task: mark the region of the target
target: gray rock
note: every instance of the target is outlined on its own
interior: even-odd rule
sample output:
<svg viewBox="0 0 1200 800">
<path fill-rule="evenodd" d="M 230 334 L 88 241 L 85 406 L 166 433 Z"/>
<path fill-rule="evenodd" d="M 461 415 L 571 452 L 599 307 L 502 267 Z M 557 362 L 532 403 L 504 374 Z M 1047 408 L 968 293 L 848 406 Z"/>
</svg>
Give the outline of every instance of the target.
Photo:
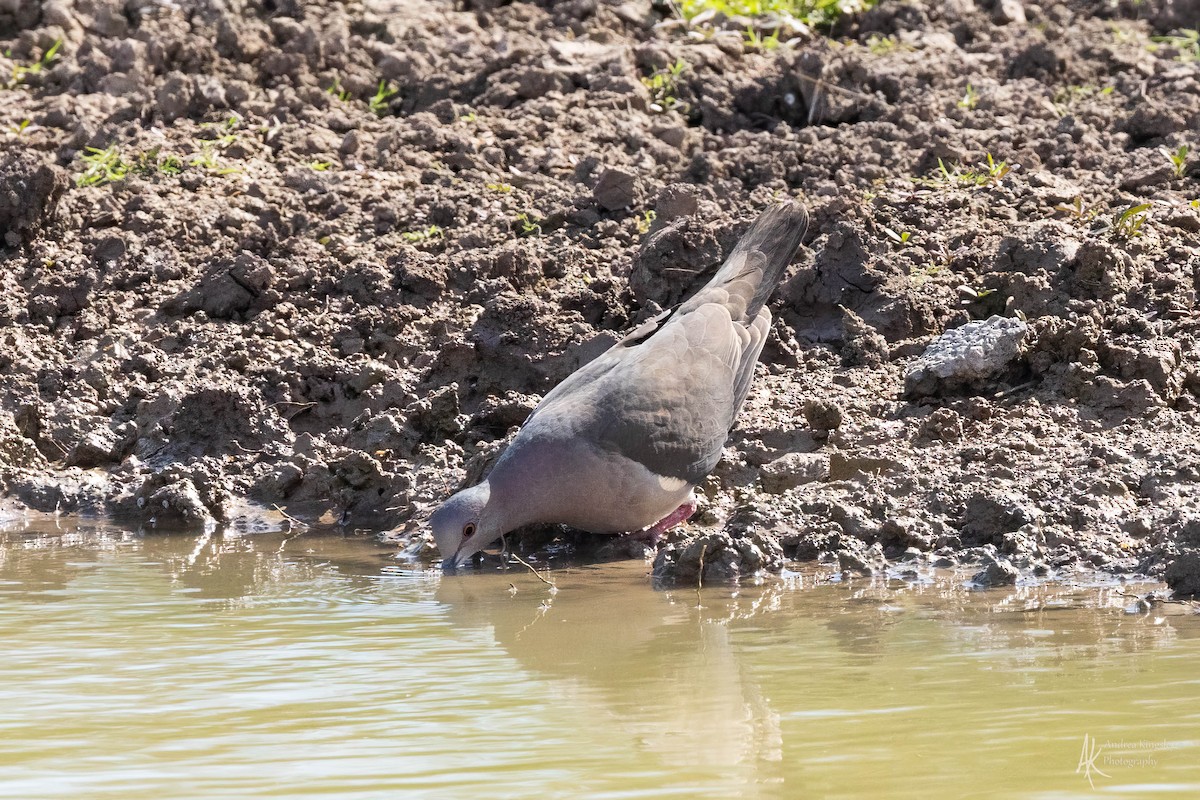
<svg viewBox="0 0 1200 800">
<path fill-rule="evenodd" d="M 804 414 L 806 420 L 814 432 L 825 432 L 837 429 L 842 424 L 844 417 L 842 409 L 835 403 L 825 400 L 810 400 L 805 403 Z"/>
<path fill-rule="evenodd" d="M 971 387 L 997 377 L 1020 355 L 1022 343 L 1028 331 L 1026 323 L 1018 319 L 993 316 L 987 320 L 969 322 L 958 328 L 946 332 L 928 346 L 923 354 L 910 365 L 905 376 L 905 392 L 910 397 L 919 397 Z"/>
<path fill-rule="evenodd" d="M 636 178 L 634 174 L 624 170 L 615 168 L 609 168 L 602 173 L 593 191 L 593 196 L 597 204 L 602 208 L 609 211 L 615 211 L 627 207 L 632 204 L 635 198 Z"/>
<path fill-rule="evenodd" d="M 1181 554 L 1166 567 L 1164 579 L 1176 597 L 1188 597 L 1200 595 L 1200 551 L 1191 550 Z"/>
<path fill-rule="evenodd" d="M 830 466 L 829 456 L 817 453 L 790 453 L 765 465 L 760 472 L 760 480 L 764 491 L 774 494 L 779 494 L 801 485 L 828 478 Z"/>
<path fill-rule="evenodd" d="M 1002 557 L 989 555 L 985 558 L 984 569 L 973 576 L 972 582 L 983 587 L 1003 586 L 1014 585 L 1019 577 L 1019 572 L 1012 562 Z"/>
</svg>

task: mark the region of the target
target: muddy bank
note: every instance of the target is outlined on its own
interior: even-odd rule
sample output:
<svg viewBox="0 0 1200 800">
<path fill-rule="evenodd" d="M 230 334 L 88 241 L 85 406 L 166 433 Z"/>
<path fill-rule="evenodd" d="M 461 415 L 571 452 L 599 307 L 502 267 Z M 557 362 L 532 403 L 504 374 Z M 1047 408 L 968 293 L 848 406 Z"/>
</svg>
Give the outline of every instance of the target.
<svg viewBox="0 0 1200 800">
<path fill-rule="evenodd" d="M 863 572 L 914 559 L 978 562 L 990 582 L 1084 567 L 1164 576 L 1184 592 L 1200 587 L 1200 420 L 1196 306 L 1200 185 L 1180 147 L 1200 145 L 1200 67 L 1186 40 L 1154 41 L 1197 18 L 1191 3 L 887 3 L 774 48 L 754 47 L 736 25 L 691 31 L 648 3 L 466 4 L 243 2 L 188 5 L 67 0 L 0 11 L 4 143 L 0 167 L 0 375 L 0 485 L 9 500 L 40 510 L 111 514 L 159 525 L 229 520 L 248 502 L 411 540 L 429 506 L 483 470 L 543 393 L 637 322 L 684 297 L 720 259 L 757 210 L 779 196 L 802 197 L 813 213 L 807 248 L 772 302 L 776 320 L 756 386 L 695 518 L 658 557 L 659 572 L 686 578 L 704 564 L 712 579 L 808 558 Z M 550 529 L 526 536 L 526 548 L 583 548 L 597 558 L 628 554 L 632 545 Z"/>
</svg>

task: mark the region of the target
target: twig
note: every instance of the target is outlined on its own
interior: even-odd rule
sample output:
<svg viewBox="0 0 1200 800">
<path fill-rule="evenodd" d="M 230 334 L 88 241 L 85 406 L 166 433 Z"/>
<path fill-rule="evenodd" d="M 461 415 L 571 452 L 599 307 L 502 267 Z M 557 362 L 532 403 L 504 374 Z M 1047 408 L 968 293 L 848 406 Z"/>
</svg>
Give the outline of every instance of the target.
<svg viewBox="0 0 1200 800">
<path fill-rule="evenodd" d="M 552 581 L 544 577 L 530 564 L 519 556 L 514 552 L 510 552 L 509 556 L 526 567 L 545 584 L 553 588 L 557 589 L 556 584 Z"/>
<path fill-rule="evenodd" d="M 298 519 L 284 511 L 278 504 L 275 504 L 271 507 L 275 510 L 288 521 L 306 529 L 310 526 L 301 520 Z"/>
<path fill-rule="evenodd" d="M 699 566 L 697 578 L 696 592 L 697 598 L 697 607 L 700 608 L 702 599 L 701 592 L 703 581 L 704 559 L 707 547 L 707 542 L 702 545 L 699 557 Z"/>
</svg>

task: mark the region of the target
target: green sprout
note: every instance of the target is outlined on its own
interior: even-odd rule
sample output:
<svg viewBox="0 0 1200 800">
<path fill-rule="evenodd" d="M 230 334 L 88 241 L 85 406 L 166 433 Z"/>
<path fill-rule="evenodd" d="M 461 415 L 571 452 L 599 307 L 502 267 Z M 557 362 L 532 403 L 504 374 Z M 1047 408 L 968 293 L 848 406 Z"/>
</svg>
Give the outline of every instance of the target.
<svg viewBox="0 0 1200 800">
<path fill-rule="evenodd" d="M 344 102 L 349 101 L 352 97 L 351 92 L 341 87 L 339 78 L 335 77 L 333 83 L 326 90 L 326 92 Z"/>
<path fill-rule="evenodd" d="M 540 236 L 542 233 L 542 226 L 527 212 L 520 212 L 516 218 L 516 222 L 519 227 L 522 236 L 531 236 L 536 235 Z"/>
<path fill-rule="evenodd" d="M 1085 222 L 1092 220 L 1099 213 L 1099 209 L 1095 205 L 1089 206 L 1085 204 L 1081 196 L 1076 196 L 1070 205 L 1064 204 L 1059 204 L 1054 207 L 1055 211 L 1066 213 L 1078 221 Z"/>
<path fill-rule="evenodd" d="M 408 242 L 415 244 L 435 239 L 445 239 L 443 228 L 436 225 L 431 225 L 423 230 L 417 230 L 405 232 L 401 234 L 401 238 Z"/>
<path fill-rule="evenodd" d="M 369 109 L 377 115 L 384 115 L 389 109 L 389 101 L 399 93 L 399 89 L 395 88 L 391 83 L 385 80 L 381 79 L 375 94 L 368 102 Z"/>
<path fill-rule="evenodd" d="M 878 0 L 678 0 L 677 5 L 679 12 L 685 21 L 694 24 L 706 22 L 717 14 L 729 17 L 758 17 L 769 15 L 785 18 L 809 26 L 828 27 L 844 15 L 858 13 L 875 5 Z"/>
<path fill-rule="evenodd" d="M 888 226 L 880 225 L 883 232 L 899 246 L 903 247 L 910 244 L 911 236 L 911 231 L 898 232 Z"/>
<path fill-rule="evenodd" d="M 9 86 L 14 87 L 22 83 L 27 75 L 40 73 L 45 70 L 49 69 L 54 60 L 58 57 L 58 52 L 63 42 L 61 38 L 55 41 L 51 47 L 47 49 L 38 61 L 28 65 L 14 65 Z"/>
<path fill-rule="evenodd" d="M 22 136 L 32 123 L 30 119 L 24 119 L 15 125 L 9 127 L 9 131 L 13 134 L 18 137 Z"/>
<path fill-rule="evenodd" d="M 76 185 L 81 186 L 91 186 L 120 181 L 126 177 L 129 166 L 122 158 L 118 147 L 114 144 L 102 150 L 97 148 L 87 147 L 87 155 L 81 156 L 81 160 L 87 165 L 84 170 L 76 179 Z"/>
<path fill-rule="evenodd" d="M 751 50 L 771 51 L 779 47 L 780 43 L 778 29 L 774 30 L 769 36 L 764 37 L 751 26 L 747 26 L 745 33 L 745 46 Z"/>
<path fill-rule="evenodd" d="M 976 91 L 972 84 L 968 82 L 963 97 L 958 101 L 957 106 L 966 110 L 971 111 L 975 109 L 978 103 L 978 96 Z"/>
<path fill-rule="evenodd" d="M 1141 229 L 1149 217 L 1150 203 L 1142 203 L 1131 206 L 1117 216 L 1114 221 L 1112 227 L 1114 234 L 1125 239 L 1131 239 L 1141 235 Z"/>
<path fill-rule="evenodd" d="M 494 183 L 486 183 L 484 187 L 490 191 L 501 193 L 511 193 L 514 189 L 513 185 L 503 182 L 498 182 Z"/>
<path fill-rule="evenodd" d="M 988 152 L 985 164 L 981 164 L 973 169 L 965 169 L 959 164 L 948 166 L 940 157 L 938 161 L 938 170 L 933 177 L 915 179 L 916 183 L 933 187 L 955 186 L 967 188 L 977 188 L 1000 182 L 1012 170 L 1006 161 L 996 161 L 992 155 Z"/>
<path fill-rule="evenodd" d="M 189 162 L 192 166 L 196 166 L 219 175 L 226 175 L 241 172 L 237 167 L 222 167 L 216 148 L 210 143 L 203 143 L 200 152 L 192 156 Z"/>
<path fill-rule="evenodd" d="M 652 210 L 646 210 L 637 220 L 637 229 L 640 234 L 644 235 L 648 233 L 657 216 L 656 211 Z"/>
<path fill-rule="evenodd" d="M 679 59 L 664 69 L 657 70 L 649 76 L 640 78 L 649 91 L 651 100 L 650 109 L 660 113 L 675 109 L 686 112 L 688 105 L 680 102 L 676 96 L 679 78 L 689 65 L 683 59 Z"/>
<path fill-rule="evenodd" d="M 333 163 L 326 161 L 315 160 L 307 163 L 312 170 L 321 172 L 329 170 Z"/>
<path fill-rule="evenodd" d="M 875 55 L 885 55 L 898 49 L 900 44 L 895 36 L 882 36 L 878 34 L 872 34 L 868 36 L 866 44 L 868 51 Z"/>
<path fill-rule="evenodd" d="M 157 172 L 170 176 L 179 175 L 185 167 L 184 162 L 178 157 L 174 155 L 168 155 L 160 157 L 160 148 L 156 147 L 139 155 L 137 159 L 131 167 L 134 172 L 144 175 L 150 175 Z"/>
<path fill-rule="evenodd" d="M 464 122 L 469 123 L 475 122 L 478 118 L 477 113 L 473 111 L 471 111 L 464 114 L 460 115 L 459 119 Z"/>
<path fill-rule="evenodd" d="M 1171 151 L 1164 147 L 1160 149 L 1167 157 L 1171 164 L 1173 169 L 1174 177 L 1179 178 L 1183 178 L 1187 170 L 1187 161 L 1189 153 L 1189 147 L 1185 144 L 1181 144 L 1175 151 Z"/>
<path fill-rule="evenodd" d="M 1183 62 L 1200 61 L 1200 30 L 1194 29 L 1181 29 L 1170 35 L 1152 36 L 1151 41 L 1156 43 L 1169 45 L 1177 50 L 1176 60 Z"/>
</svg>

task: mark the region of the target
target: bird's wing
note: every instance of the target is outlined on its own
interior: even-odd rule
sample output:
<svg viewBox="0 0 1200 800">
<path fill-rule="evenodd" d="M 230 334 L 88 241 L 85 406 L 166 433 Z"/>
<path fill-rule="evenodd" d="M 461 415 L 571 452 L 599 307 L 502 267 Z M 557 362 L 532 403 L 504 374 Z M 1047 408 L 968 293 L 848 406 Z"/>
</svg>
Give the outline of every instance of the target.
<svg viewBox="0 0 1200 800">
<path fill-rule="evenodd" d="M 745 327 L 732 321 L 723 305 L 709 304 L 671 319 L 649 339 L 629 346 L 619 344 L 548 394 L 526 424 L 541 434 L 570 440 L 637 462 L 658 475 L 698 483 L 716 465 L 741 398 L 736 394 L 746 358 L 758 355 L 750 352 L 753 338 Z"/>
</svg>

